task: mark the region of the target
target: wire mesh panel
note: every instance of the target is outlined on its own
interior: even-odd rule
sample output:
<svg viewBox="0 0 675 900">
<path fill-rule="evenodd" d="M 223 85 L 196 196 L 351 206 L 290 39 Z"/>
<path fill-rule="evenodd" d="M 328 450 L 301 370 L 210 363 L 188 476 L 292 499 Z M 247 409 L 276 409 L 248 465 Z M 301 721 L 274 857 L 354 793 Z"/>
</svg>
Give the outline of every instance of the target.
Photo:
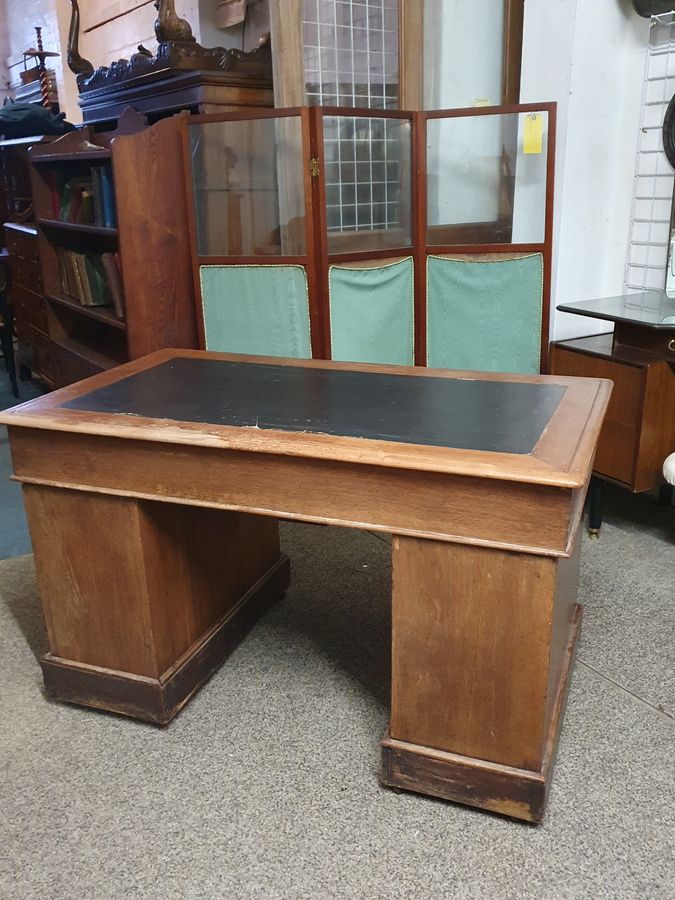
<svg viewBox="0 0 675 900">
<path fill-rule="evenodd" d="M 673 14 L 656 17 L 651 28 L 644 85 L 640 134 L 637 153 L 632 216 L 625 281 L 627 292 L 661 289 L 665 286 L 670 231 L 671 210 L 674 182 L 674 174 L 663 149 L 662 126 L 667 105 L 675 91 L 675 23 Z"/>
</svg>

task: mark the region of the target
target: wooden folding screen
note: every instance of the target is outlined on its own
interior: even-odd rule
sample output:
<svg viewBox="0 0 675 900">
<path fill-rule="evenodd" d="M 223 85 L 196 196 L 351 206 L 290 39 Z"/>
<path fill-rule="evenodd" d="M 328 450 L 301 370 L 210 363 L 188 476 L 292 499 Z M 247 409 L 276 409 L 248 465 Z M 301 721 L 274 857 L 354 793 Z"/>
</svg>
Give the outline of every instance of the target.
<svg viewBox="0 0 675 900">
<path fill-rule="evenodd" d="M 537 371 L 546 358 L 551 261 L 555 104 L 526 105 L 410 113 L 401 111 L 317 107 L 193 117 L 184 121 L 188 187 L 194 199 L 190 223 L 202 346 L 226 351 L 502 371 Z"/>
</svg>

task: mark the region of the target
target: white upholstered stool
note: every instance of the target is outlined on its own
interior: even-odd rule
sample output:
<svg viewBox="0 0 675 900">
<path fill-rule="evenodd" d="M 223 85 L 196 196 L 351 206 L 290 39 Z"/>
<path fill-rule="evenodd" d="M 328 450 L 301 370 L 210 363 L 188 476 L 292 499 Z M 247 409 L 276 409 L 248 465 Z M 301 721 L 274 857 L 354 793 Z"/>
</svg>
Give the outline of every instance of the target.
<svg viewBox="0 0 675 900">
<path fill-rule="evenodd" d="M 663 474 L 666 481 L 671 485 L 675 485 L 675 453 L 671 453 L 665 460 L 663 466 Z"/>
</svg>

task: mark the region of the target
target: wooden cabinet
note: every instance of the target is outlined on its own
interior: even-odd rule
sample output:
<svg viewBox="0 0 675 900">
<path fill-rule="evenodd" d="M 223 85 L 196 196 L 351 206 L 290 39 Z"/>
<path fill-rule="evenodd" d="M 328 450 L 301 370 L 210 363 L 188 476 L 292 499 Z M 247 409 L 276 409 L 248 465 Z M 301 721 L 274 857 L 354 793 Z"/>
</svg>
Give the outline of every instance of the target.
<svg viewBox="0 0 675 900">
<path fill-rule="evenodd" d="M 551 348 L 550 371 L 554 374 L 611 379 L 614 386 L 605 422 L 602 429 L 594 463 L 594 472 L 619 483 L 635 492 L 645 491 L 659 486 L 663 481 L 662 468 L 664 459 L 675 450 L 675 352 L 672 335 L 660 333 L 658 339 L 663 346 L 663 352 L 619 343 L 611 333 L 553 343 Z"/>
<path fill-rule="evenodd" d="M 18 361 L 23 370 L 28 370 L 51 387 L 55 384 L 55 373 L 54 360 L 49 347 L 50 342 L 39 258 L 37 230 L 35 226 L 13 223 L 5 223 L 5 236 L 8 251 L 11 276 L 10 289 L 10 300 L 12 305 L 18 346 Z"/>
<path fill-rule="evenodd" d="M 23 372 L 28 371 L 51 387 L 54 383 L 54 367 L 50 351 L 46 308 L 44 300 L 37 231 L 34 221 L 28 153 L 31 146 L 41 142 L 49 143 L 53 138 L 34 137 L 0 141 L 0 184 L 4 200 L 3 218 L 4 244 L 7 248 L 10 274 L 9 302 L 12 309 L 18 349 L 17 361 Z"/>
<path fill-rule="evenodd" d="M 196 347 L 196 330 L 189 242 L 186 229 L 186 194 L 178 119 L 169 117 L 150 127 L 136 121 L 110 133 L 96 133 L 87 127 L 70 133 L 46 146 L 34 147 L 30 156 L 41 274 L 45 298 L 41 313 L 34 312 L 19 336 L 20 346 L 39 320 L 46 324 L 44 354 L 53 367 L 55 386 L 63 386 L 164 347 Z M 96 216 L 75 214 L 65 194 L 79 181 L 89 193 L 88 201 L 96 206 Z M 110 274 L 103 264 L 104 256 L 118 274 L 117 308 L 113 305 Z M 113 193 L 106 202 L 106 222 L 99 217 L 103 205 L 100 184 L 103 180 Z M 23 287 L 22 261 L 17 282 Z M 100 274 L 91 274 L 92 260 Z M 19 290 L 19 304 L 26 300 Z M 98 296 L 91 297 L 96 283 Z"/>
</svg>

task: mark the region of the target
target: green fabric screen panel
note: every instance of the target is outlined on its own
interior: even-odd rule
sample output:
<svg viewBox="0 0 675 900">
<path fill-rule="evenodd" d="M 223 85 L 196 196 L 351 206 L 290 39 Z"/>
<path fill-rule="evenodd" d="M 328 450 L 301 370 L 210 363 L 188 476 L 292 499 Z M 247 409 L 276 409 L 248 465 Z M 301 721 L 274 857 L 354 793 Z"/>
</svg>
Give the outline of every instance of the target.
<svg viewBox="0 0 675 900">
<path fill-rule="evenodd" d="M 333 360 L 388 364 L 412 365 L 414 357 L 413 340 L 413 258 L 407 258 L 394 263 L 357 268 L 333 265 L 329 270 L 329 300 L 330 310 L 331 356 Z"/>
<path fill-rule="evenodd" d="M 459 369 L 532 374 L 539 372 L 543 297 L 543 256 L 539 253 L 515 258 L 487 259 L 476 256 L 475 260 L 453 259 L 429 256 L 427 262 L 427 366 Z"/>
<path fill-rule="evenodd" d="M 312 358 L 311 348 L 308 292 L 306 274 L 303 267 L 290 265 L 208 265 L 200 267 L 201 298 L 206 350 L 258 355 Z"/>
</svg>

